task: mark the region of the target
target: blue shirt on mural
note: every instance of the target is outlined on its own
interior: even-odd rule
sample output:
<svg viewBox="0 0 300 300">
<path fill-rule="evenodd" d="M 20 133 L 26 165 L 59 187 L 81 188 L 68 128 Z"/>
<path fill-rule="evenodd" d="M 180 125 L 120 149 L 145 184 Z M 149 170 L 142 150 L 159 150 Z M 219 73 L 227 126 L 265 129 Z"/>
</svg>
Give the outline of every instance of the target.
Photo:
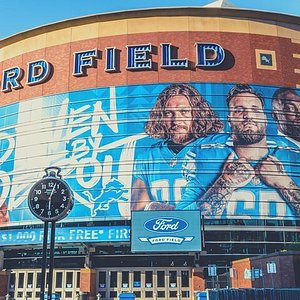
<svg viewBox="0 0 300 300">
<path fill-rule="evenodd" d="M 134 176 L 134 179 L 139 179 L 143 181 L 147 188 L 150 201 L 162 202 L 171 205 L 176 205 L 181 198 L 186 184 L 186 180 L 182 175 L 182 164 L 188 151 L 194 146 L 199 143 L 202 139 L 199 139 L 185 146 L 180 152 L 176 154 L 169 149 L 167 141 L 160 141 L 150 146 L 149 148 L 142 152 L 136 160 Z"/>
<path fill-rule="evenodd" d="M 233 143 L 230 135 L 224 134 L 217 134 L 200 145 L 197 145 L 187 153 L 185 165 L 183 165 L 184 175 L 188 182 L 185 192 L 181 200 L 175 209 L 182 210 L 188 210 L 199 209 L 202 197 L 205 193 L 214 183 L 220 175 L 225 161 L 231 152 L 234 154 L 234 159 L 238 159 L 233 147 Z M 292 209 L 276 189 L 267 185 L 261 181 L 259 177 L 255 175 L 249 183 L 244 186 L 234 190 L 224 209 L 220 215 L 210 216 L 213 218 L 232 218 L 236 217 L 249 218 L 290 218 L 294 216 Z M 297 184 L 299 184 L 300 176 L 300 168 L 297 164 L 300 160 L 299 150 L 290 146 L 279 139 L 274 138 L 267 141 L 268 149 L 268 153 L 262 159 L 270 154 L 275 157 L 283 164 L 284 170 L 292 179 Z M 247 161 L 254 168 L 261 160 L 259 161 Z"/>
</svg>

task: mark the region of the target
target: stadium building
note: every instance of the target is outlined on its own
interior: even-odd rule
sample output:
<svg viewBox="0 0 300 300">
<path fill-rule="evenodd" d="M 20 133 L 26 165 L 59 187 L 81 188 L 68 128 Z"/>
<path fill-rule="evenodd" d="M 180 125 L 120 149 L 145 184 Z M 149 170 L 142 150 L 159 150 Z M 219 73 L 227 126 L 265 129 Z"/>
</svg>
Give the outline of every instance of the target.
<svg viewBox="0 0 300 300">
<path fill-rule="evenodd" d="M 43 223 L 33 215 L 27 205 L 30 188 L 45 175 L 44 169 L 56 165 L 74 194 L 74 207 L 66 218 L 56 223 L 56 230 L 53 290 L 64 300 L 75 299 L 79 291 L 91 299 L 117 299 L 121 292 L 134 292 L 136 299 L 193 299 L 195 291 L 217 287 L 230 287 L 234 274 L 231 262 L 284 250 L 299 250 L 300 161 L 298 157 L 300 136 L 300 18 L 295 16 L 235 8 L 219 1 L 204 7 L 166 8 L 116 12 L 83 17 L 43 26 L 11 36 L 0 41 L 0 197 L 1 204 L 0 257 L 1 274 L 0 292 L 3 297 L 9 293 L 13 299 L 40 299 Z M 242 143 L 237 132 L 240 127 L 246 137 Z M 267 264 L 258 269 L 261 276 L 267 272 Z M 161 236 L 153 237 L 155 227 Z M 183 230 L 190 229 L 185 237 Z"/>
</svg>

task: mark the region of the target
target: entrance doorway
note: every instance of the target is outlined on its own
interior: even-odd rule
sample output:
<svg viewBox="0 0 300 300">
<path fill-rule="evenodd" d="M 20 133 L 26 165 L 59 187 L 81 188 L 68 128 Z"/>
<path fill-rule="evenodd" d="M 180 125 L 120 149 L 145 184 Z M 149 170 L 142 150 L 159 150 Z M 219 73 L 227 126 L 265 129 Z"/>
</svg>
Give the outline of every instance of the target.
<svg viewBox="0 0 300 300">
<path fill-rule="evenodd" d="M 40 299 L 41 277 L 41 270 L 35 270 L 31 269 L 27 270 L 21 269 L 23 270 L 12 270 L 10 275 L 9 286 L 9 293 L 12 298 L 16 300 L 22 300 L 27 299 L 38 300 Z M 71 300 L 76 299 L 76 294 L 79 293 L 80 275 L 80 270 L 63 270 L 55 269 L 53 276 L 53 293 L 59 294 L 61 300 Z M 47 292 L 48 286 L 47 284 L 46 287 L 45 292 Z M 46 275 L 48 279 L 48 272 Z"/>
<path fill-rule="evenodd" d="M 101 300 L 117 300 L 120 293 L 127 292 L 134 292 L 136 299 L 148 299 L 167 300 L 192 299 L 192 281 L 191 277 L 192 271 L 188 268 L 137 268 L 121 270 L 117 268 L 106 269 L 97 269 L 97 293 L 101 293 Z"/>
</svg>

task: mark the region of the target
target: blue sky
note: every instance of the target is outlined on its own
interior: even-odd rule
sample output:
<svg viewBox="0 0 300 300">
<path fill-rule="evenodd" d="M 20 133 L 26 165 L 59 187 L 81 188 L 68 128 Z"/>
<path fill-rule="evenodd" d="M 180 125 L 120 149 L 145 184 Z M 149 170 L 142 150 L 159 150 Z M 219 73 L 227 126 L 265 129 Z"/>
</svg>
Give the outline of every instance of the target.
<svg viewBox="0 0 300 300">
<path fill-rule="evenodd" d="M 15 1 L 0 0 L 0 40 L 9 36 L 32 28 L 67 19 L 83 16 L 114 11 L 161 7 L 195 7 L 204 5 L 213 1 L 211 0 L 121 0 L 41 0 L 13 0 Z M 228 0 L 233 4 L 240 8 L 245 8 L 290 14 L 300 16 L 300 0 Z"/>
</svg>

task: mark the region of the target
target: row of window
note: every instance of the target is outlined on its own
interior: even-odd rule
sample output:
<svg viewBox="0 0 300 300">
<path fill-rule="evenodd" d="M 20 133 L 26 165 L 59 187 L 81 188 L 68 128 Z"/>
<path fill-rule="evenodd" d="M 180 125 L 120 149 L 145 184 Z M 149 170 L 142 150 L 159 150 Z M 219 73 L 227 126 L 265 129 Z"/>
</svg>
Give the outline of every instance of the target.
<svg viewBox="0 0 300 300">
<path fill-rule="evenodd" d="M 18 272 L 13 272 L 10 274 L 9 285 L 9 293 L 12 299 L 40 299 L 40 294 L 41 282 L 42 276 L 40 271 L 24 271 L 22 270 Z M 54 271 L 54 287 L 55 293 L 59 295 L 60 299 L 75 299 L 75 291 L 79 291 L 80 281 L 80 271 Z M 48 278 L 49 274 L 47 272 L 46 287 L 46 291 L 48 287 Z"/>
<path fill-rule="evenodd" d="M 41 272 L 37 272 L 35 281 L 34 278 L 35 273 L 33 272 L 29 272 L 25 274 L 25 272 L 19 272 L 18 274 L 17 287 L 16 284 L 16 274 L 14 273 L 13 272 L 10 276 L 10 289 L 14 289 L 16 287 L 20 289 L 25 288 L 30 289 L 34 287 L 33 284 L 34 280 L 35 282 L 35 288 L 41 288 L 41 278 L 42 280 Z M 63 272 L 58 271 L 56 272 L 55 273 L 55 285 L 54 283 L 55 288 L 73 288 L 74 275 L 74 271 L 66 272 L 64 280 L 65 283 L 63 287 Z M 76 287 L 79 287 L 80 277 L 80 272 L 77 272 L 75 282 Z M 47 273 L 47 277 L 46 282 L 48 282 L 49 273 Z M 26 282 L 25 284 L 25 280 L 26 278 Z"/>
<path fill-rule="evenodd" d="M 217 243 L 206 243 L 205 247 L 205 251 L 210 255 L 222 255 L 226 254 L 229 255 L 228 260 L 231 261 L 235 257 L 240 256 L 247 257 L 251 255 L 259 255 L 288 250 L 299 250 L 300 246 L 299 244 L 294 244 L 272 243 L 269 244 L 265 243 L 247 243 L 243 244 L 225 243 L 215 242 Z"/>
<path fill-rule="evenodd" d="M 252 230 L 250 231 L 206 231 L 204 234 L 206 242 L 215 241 L 240 242 L 278 242 L 293 243 L 300 242 L 300 231 L 256 231 Z"/>
<path fill-rule="evenodd" d="M 217 225 L 228 225 L 240 227 L 285 227 L 300 227 L 300 218 L 296 218 L 292 220 L 256 219 L 211 219 L 203 218 L 202 220 L 205 229 L 213 228 L 209 226 Z M 121 220 L 109 220 L 84 222 L 61 222 L 56 225 L 60 228 L 69 227 L 80 227 L 85 226 L 89 227 L 98 226 L 114 226 L 129 225 L 131 224 L 130 220 Z M 11 226 L 10 229 L 26 229 L 41 228 L 43 225 L 38 225 L 32 224 L 34 225 L 25 225 L 21 227 L 19 226 Z M 4 230 L 7 228 L 0 228 L 0 230 Z"/>
<path fill-rule="evenodd" d="M 142 285 L 142 271 L 133 271 L 133 288 L 154 288 L 154 281 L 155 279 L 157 288 L 166 287 L 166 272 L 162 270 L 156 272 L 155 277 L 153 271 L 144 271 L 144 282 Z M 108 277 L 106 271 L 99 271 L 99 288 L 102 289 L 106 288 L 108 284 L 110 288 L 116 288 L 118 285 L 118 271 L 110 271 Z M 177 278 L 178 274 L 177 270 L 168 270 L 168 280 L 169 288 L 177 288 Z M 180 283 L 180 287 L 189 287 L 189 270 L 181 270 Z M 129 276 L 131 272 L 127 271 L 121 271 L 121 288 L 128 288 L 130 284 Z M 107 282 L 107 278 L 109 278 L 109 284 Z"/>
<path fill-rule="evenodd" d="M 262 227 L 260 226 L 274 227 L 281 226 L 279 227 L 290 226 L 300 226 L 300 218 L 296 218 L 293 220 L 283 220 L 263 219 L 205 219 L 207 218 L 203 219 L 204 225 L 225 225 L 246 226 L 253 226 Z"/>
</svg>

